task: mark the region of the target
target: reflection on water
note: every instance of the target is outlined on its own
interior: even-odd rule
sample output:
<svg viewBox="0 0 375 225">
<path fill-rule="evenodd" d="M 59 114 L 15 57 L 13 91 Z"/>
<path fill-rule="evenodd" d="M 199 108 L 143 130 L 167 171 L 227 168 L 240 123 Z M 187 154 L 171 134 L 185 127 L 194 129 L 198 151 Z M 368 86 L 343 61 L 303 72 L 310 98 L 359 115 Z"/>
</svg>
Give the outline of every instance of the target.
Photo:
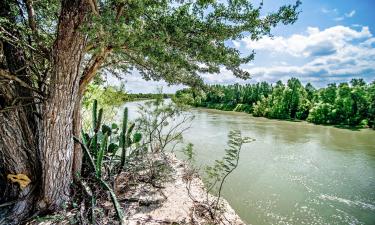
<svg viewBox="0 0 375 225">
<path fill-rule="evenodd" d="M 223 192 L 224 197 L 229 201 L 244 221 L 255 224 L 375 224 L 375 131 L 369 130 L 354 131 L 325 126 L 318 126 L 301 122 L 292 122 L 255 118 L 247 114 L 203 109 L 192 109 L 195 117 L 192 127 L 184 137 L 186 143 L 190 142 L 194 144 L 198 165 L 206 165 L 223 156 L 228 132 L 233 129 L 241 129 L 244 135 L 257 139 L 256 141 L 245 146 L 242 152 L 239 167 L 229 178 Z M 129 103 L 131 113 L 136 110 L 136 103 Z"/>
</svg>

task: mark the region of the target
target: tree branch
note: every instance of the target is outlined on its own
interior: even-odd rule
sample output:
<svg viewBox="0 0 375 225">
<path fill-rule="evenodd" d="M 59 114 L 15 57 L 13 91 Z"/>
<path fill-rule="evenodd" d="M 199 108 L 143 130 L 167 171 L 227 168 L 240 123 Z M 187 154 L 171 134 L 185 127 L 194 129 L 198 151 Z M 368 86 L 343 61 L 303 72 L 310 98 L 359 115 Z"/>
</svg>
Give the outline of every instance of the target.
<svg viewBox="0 0 375 225">
<path fill-rule="evenodd" d="M 43 95 L 44 94 L 37 89 L 32 87 L 25 82 L 21 80 L 21 79 L 16 76 L 15 76 L 4 70 L 0 69 L 0 76 L 5 78 L 9 80 L 12 80 L 17 82 L 23 87 L 31 90 L 39 94 Z"/>
<path fill-rule="evenodd" d="M 34 35 L 38 36 L 38 33 L 36 25 L 35 16 L 35 12 L 32 4 L 33 4 L 32 0 L 24 0 L 27 10 L 28 15 L 28 19 L 29 25 L 34 34 Z"/>
<path fill-rule="evenodd" d="M 97 72 L 100 67 L 103 63 L 108 55 L 112 50 L 112 46 L 107 46 L 109 47 L 102 48 L 100 52 L 96 54 L 90 59 L 88 64 L 84 70 L 80 81 L 79 92 L 80 93 L 84 93 L 85 89 L 89 83 L 93 78 Z"/>
<path fill-rule="evenodd" d="M 89 3 L 92 11 L 95 15 L 99 16 L 100 14 L 99 15 L 99 10 L 97 5 L 96 0 L 88 0 Z"/>
</svg>

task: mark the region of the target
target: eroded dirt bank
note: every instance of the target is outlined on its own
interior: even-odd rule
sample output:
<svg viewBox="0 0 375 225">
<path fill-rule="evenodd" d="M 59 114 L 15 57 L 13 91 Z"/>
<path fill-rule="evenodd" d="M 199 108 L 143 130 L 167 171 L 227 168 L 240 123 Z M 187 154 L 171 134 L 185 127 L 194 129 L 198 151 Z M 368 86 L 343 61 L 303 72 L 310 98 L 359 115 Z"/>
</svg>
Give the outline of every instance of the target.
<svg viewBox="0 0 375 225">
<path fill-rule="evenodd" d="M 114 190 L 125 214 L 122 224 L 126 224 L 130 225 L 143 224 L 151 225 L 156 224 L 215 224 L 238 225 L 245 224 L 235 212 L 226 200 L 222 198 L 219 205 L 221 209 L 216 210 L 215 220 L 211 218 L 207 203 L 207 197 L 212 203 L 215 197 L 206 193 L 202 180 L 199 177 L 186 163 L 178 159 L 172 154 L 164 154 L 166 155 L 151 156 L 154 160 L 164 163 L 166 170 L 162 172 L 165 176 L 162 182 L 157 183 L 143 182 L 141 181 L 134 185 L 129 184 L 131 182 L 126 174 L 121 174 L 115 179 Z M 63 212 L 42 218 L 35 219 L 27 224 L 37 224 L 41 225 L 58 224 L 88 224 L 92 223 L 81 212 L 83 206 Z M 121 224 L 118 220 L 112 202 L 107 201 L 98 201 L 96 207 L 99 215 L 94 222 L 97 224 Z M 142 180 L 140 175 L 137 179 Z"/>
</svg>

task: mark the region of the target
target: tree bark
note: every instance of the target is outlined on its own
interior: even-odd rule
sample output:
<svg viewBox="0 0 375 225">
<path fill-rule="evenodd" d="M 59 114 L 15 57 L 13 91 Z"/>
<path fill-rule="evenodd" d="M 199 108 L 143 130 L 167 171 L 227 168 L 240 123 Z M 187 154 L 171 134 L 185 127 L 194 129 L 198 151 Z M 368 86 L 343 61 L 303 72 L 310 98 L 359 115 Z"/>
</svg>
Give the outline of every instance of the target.
<svg viewBox="0 0 375 225">
<path fill-rule="evenodd" d="M 53 57 L 52 70 L 49 80 L 50 84 L 48 88 L 49 92 L 45 101 L 39 102 L 33 91 L 21 86 L 16 82 L 11 82 L 7 85 L 0 84 L 0 110 L 13 105 L 15 101 L 20 104 L 8 111 L 0 111 L 0 189 L 0 202 L 4 202 L 16 200 L 6 224 L 16 224 L 35 211 L 44 212 L 60 209 L 70 196 L 70 185 L 72 181 L 74 141 L 73 143 L 73 134 L 75 130 L 80 130 L 79 121 L 73 118 L 80 118 L 79 110 L 81 97 L 79 91 L 80 71 L 79 71 L 85 46 L 85 37 L 80 31 L 89 7 L 87 0 L 62 0 L 61 9 L 57 32 L 57 37 L 53 47 L 52 55 Z M 10 74 L 18 77 L 31 86 L 31 81 L 28 77 L 28 73 L 23 52 L 10 44 L 3 42 L 3 50 L 7 63 L 7 68 Z M 26 174 L 32 181 L 26 188 L 22 189 L 15 183 L 10 183 L 5 176 L 9 174 Z M 11 19 L 9 7 L 14 1 L 0 1 L 0 16 Z M 0 223 L 4 222 L 0 217 Z"/>
<path fill-rule="evenodd" d="M 81 112 L 81 107 L 82 99 L 83 95 L 78 95 L 78 98 L 75 105 L 73 116 L 73 135 L 78 138 L 81 134 L 82 125 Z M 75 142 L 74 145 L 73 162 L 73 166 L 72 173 L 74 179 L 77 175 L 81 173 L 83 156 L 83 152 L 80 143 Z"/>
<path fill-rule="evenodd" d="M 41 198 L 38 206 L 42 209 L 55 210 L 60 208 L 69 199 L 70 193 L 70 184 L 72 181 L 72 173 L 74 146 L 73 136 L 74 130 L 74 121 L 73 119 L 76 106 L 80 100 L 79 93 L 79 83 L 80 79 L 79 70 L 85 46 L 85 36 L 79 31 L 88 11 L 88 6 L 86 1 L 73 1 L 66 0 L 62 2 L 62 8 L 60 15 L 58 29 L 58 35 L 54 45 L 53 54 L 53 65 L 49 97 L 43 106 L 43 132 L 40 139 L 40 144 L 43 176 L 42 191 Z"/>
</svg>

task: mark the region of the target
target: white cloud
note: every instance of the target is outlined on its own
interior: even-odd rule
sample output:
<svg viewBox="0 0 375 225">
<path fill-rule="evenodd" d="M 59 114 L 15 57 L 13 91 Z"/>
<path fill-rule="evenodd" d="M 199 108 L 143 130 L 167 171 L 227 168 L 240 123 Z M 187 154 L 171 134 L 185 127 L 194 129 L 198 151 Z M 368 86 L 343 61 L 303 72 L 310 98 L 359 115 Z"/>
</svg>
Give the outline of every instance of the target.
<svg viewBox="0 0 375 225">
<path fill-rule="evenodd" d="M 241 42 L 237 41 L 232 41 L 233 45 L 237 48 L 239 48 L 241 46 Z"/>
<path fill-rule="evenodd" d="M 345 16 L 350 18 L 354 16 L 356 13 L 356 12 L 357 11 L 353 10 L 350 12 L 345 14 Z"/>
<path fill-rule="evenodd" d="M 315 27 L 308 27 L 305 34 L 295 34 L 287 38 L 279 36 L 271 38 L 270 36 L 257 41 L 253 41 L 249 38 L 243 39 L 244 44 L 248 49 L 263 50 L 273 52 L 287 53 L 293 56 L 298 57 L 318 56 L 332 54 L 347 46 L 350 41 L 363 39 L 365 38 L 369 38 L 373 35 L 370 32 L 368 27 L 364 27 L 359 31 L 343 26 L 334 26 L 321 31 Z"/>
<path fill-rule="evenodd" d="M 287 37 L 276 36 L 275 38 L 266 37 L 258 41 L 252 41 L 248 38 L 243 39 L 241 46 L 245 46 L 250 50 L 254 49 L 259 53 L 263 52 L 267 54 L 277 52 L 277 56 L 268 61 L 273 64 L 263 66 L 247 65 L 244 68 L 249 71 L 252 76 L 251 82 L 257 82 L 262 81 L 275 82 L 279 80 L 285 81 L 291 77 L 297 77 L 303 82 L 311 82 L 319 86 L 324 85 L 329 82 L 340 82 L 349 80 L 350 78 L 359 76 L 370 82 L 375 79 L 375 39 L 372 35 L 368 27 L 363 27 L 358 30 L 343 26 L 335 26 L 323 30 L 313 27 L 309 27 L 304 34 L 297 34 Z M 247 82 L 233 77 L 229 71 L 223 71 L 220 75 L 214 76 L 204 76 L 205 81 L 209 83 L 240 83 Z M 296 59 L 304 61 L 304 63 L 296 65 Z"/>
<path fill-rule="evenodd" d="M 337 17 L 334 18 L 335 21 L 341 21 L 345 19 L 346 18 L 351 18 L 357 13 L 355 12 L 357 11 L 353 10 L 349 12 L 344 14 L 344 15 Z"/>
<path fill-rule="evenodd" d="M 344 15 L 334 18 L 334 20 L 339 21 L 341 21 L 345 19 L 346 18 L 351 18 L 355 15 L 356 11 L 354 10 L 353 10 L 349 12 L 344 14 Z"/>
<path fill-rule="evenodd" d="M 323 8 L 321 10 L 322 13 L 327 14 L 338 14 L 338 9 L 336 8 L 331 9 Z"/>
<path fill-rule="evenodd" d="M 125 90 L 129 93 L 156 93 L 158 92 L 158 88 L 162 87 L 164 93 L 173 93 L 180 89 L 184 88 L 186 86 L 182 85 L 169 85 L 164 81 L 154 81 L 152 80 L 148 81 L 144 80 L 138 71 L 134 70 L 130 74 L 126 74 L 121 81 L 125 83 Z M 113 86 L 119 85 L 120 81 L 120 80 L 116 78 L 109 74 L 106 78 L 107 84 L 110 85 L 115 85 Z"/>
<path fill-rule="evenodd" d="M 340 21 L 344 20 L 344 17 L 342 16 L 341 17 L 337 17 L 333 19 L 336 21 Z"/>
<path fill-rule="evenodd" d="M 334 16 L 334 20 L 337 21 L 341 21 L 345 19 L 346 18 L 351 18 L 356 14 L 356 10 L 353 10 L 349 12 L 343 14 L 339 13 L 338 9 L 337 8 L 329 9 L 326 8 L 322 8 L 321 11 L 324 15 L 325 14 L 329 15 Z"/>
</svg>

